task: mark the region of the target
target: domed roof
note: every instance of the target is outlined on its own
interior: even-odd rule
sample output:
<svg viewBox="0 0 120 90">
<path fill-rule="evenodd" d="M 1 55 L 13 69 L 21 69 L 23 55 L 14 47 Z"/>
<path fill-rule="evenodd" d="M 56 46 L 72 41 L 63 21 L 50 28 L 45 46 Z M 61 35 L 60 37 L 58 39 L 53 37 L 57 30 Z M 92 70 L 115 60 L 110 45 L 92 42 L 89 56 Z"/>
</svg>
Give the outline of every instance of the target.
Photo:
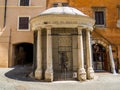
<svg viewBox="0 0 120 90">
<path fill-rule="evenodd" d="M 86 15 L 82 12 L 72 7 L 54 7 L 50 8 L 46 10 L 39 14 L 41 15 L 45 15 L 58 14 L 66 14 L 75 15 L 86 16 L 88 15 Z"/>
</svg>

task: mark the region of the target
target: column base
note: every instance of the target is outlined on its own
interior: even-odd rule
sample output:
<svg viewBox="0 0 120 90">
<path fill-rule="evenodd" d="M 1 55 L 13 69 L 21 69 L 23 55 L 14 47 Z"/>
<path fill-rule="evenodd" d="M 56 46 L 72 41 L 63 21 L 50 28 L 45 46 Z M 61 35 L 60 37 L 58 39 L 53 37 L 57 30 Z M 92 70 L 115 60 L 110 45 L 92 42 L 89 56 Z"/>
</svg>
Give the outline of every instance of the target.
<svg viewBox="0 0 120 90">
<path fill-rule="evenodd" d="M 46 70 L 45 73 L 45 80 L 51 82 L 53 81 L 53 71 L 51 70 Z"/>
<path fill-rule="evenodd" d="M 91 67 L 87 69 L 87 77 L 89 80 L 94 79 L 94 71 L 92 67 Z"/>
<path fill-rule="evenodd" d="M 35 79 L 41 80 L 42 78 L 42 70 L 38 69 L 36 69 L 35 72 Z"/>
<path fill-rule="evenodd" d="M 86 79 L 86 73 L 84 68 L 82 68 L 78 70 L 78 80 L 81 81 L 85 81 Z"/>
</svg>

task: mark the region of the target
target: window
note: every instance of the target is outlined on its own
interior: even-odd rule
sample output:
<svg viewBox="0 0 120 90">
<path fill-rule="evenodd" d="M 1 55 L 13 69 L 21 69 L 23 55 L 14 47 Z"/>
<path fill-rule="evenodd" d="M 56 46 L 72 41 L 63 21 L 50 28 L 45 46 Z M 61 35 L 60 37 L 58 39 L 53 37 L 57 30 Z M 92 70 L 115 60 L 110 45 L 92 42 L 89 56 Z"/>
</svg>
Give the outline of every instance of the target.
<svg viewBox="0 0 120 90">
<path fill-rule="evenodd" d="M 29 6 L 29 0 L 20 0 L 20 6 Z"/>
<path fill-rule="evenodd" d="M 62 6 L 68 6 L 68 3 L 62 3 Z"/>
<path fill-rule="evenodd" d="M 68 3 L 55 3 L 54 2 L 53 7 L 64 6 L 62 7 L 68 6 Z"/>
<path fill-rule="evenodd" d="M 29 17 L 19 17 L 19 25 L 18 29 L 29 29 Z"/>
<path fill-rule="evenodd" d="M 118 18 L 117 23 L 117 27 L 120 28 L 120 5 L 117 5 L 118 11 Z"/>
<path fill-rule="evenodd" d="M 120 20 L 120 5 L 118 8 L 118 17 Z"/>
<path fill-rule="evenodd" d="M 99 25 L 104 25 L 104 12 L 102 11 L 95 11 L 95 17 L 96 23 L 94 24 Z"/>
<path fill-rule="evenodd" d="M 118 11 L 118 19 L 120 19 L 120 5 L 117 5 Z"/>
<path fill-rule="evenodd" d="M 58 5 L 58 3 L 54 3 L 53 6 L 53 7 L 57 7 Z"/>
<path fill-rule="evenodd" d="M 103 7 L 93 7 L 94 15 L 94 17 L 96 21 L 95 25 L 98 26 L 99 26 L 102 27 L 100 26 L 105 27 L 106 23 L 105 22 L 105 8 Z"/>
</svg>

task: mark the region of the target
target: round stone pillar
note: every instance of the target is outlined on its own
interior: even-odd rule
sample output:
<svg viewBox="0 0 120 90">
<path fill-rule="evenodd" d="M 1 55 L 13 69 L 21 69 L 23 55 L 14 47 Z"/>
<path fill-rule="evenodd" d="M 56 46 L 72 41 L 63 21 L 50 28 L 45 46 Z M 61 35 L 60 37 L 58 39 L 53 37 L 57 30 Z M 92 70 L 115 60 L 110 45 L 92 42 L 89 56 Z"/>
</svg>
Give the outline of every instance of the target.
<svg viewBox="0 0 120 90">
<path fill-rule="evenodd" d="M 86 72 L 84 68 L 84 60 L 83 47 L 83 43 L 82 32 L 82 28 L 80 27 L 78 27 L 78 80 L 85 81 L 86 79 Z"/>
<path fill-rule="evenodd" d="M 86 49 L 87 53 L 86 51 L 87 57 L 87 78 L 89 79 L 93 79 L 94 77 L 94 71 L 92 65 L 92 58 L 91 45 L 90 32 L 89 30 L 86 30 L 86 47 L 87 51 Z"/>
<path fill-rule="evenodd" d="M 41 78 L 42 80 L 42 53 L 41 40 L 41 30 L 40 27 L 37 33 L 37 67 L 35 71 L 35 78 L 40 80 Z"/>
<path fill-rule="evenodd" d="M 47 67 L 45 73 L 45 80 L 48 81 L 53 81 L 53 71 L 52 58 L 52 40 L 51 31 L 51 27 L 47 27 L 47 41 L 46 39 L 47 43 L 46 41 L 47 46 L 46 57 L 47 63 Z"/>
</svg>

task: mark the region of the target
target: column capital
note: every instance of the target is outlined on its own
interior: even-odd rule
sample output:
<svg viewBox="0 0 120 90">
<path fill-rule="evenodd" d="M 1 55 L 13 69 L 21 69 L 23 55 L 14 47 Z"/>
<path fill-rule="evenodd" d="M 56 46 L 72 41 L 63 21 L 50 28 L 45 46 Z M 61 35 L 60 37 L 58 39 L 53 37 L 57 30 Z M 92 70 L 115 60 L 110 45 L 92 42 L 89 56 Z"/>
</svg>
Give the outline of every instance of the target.
<svg viewBox="0 0 120 90">
<path fill-rule="evenodd" d="M 87 27 L 86 30 L 89 31 L 93 31 L 94 28 L 92 27 Z"/>
<path fill-rule="evenodd" d="M 46 26 L 47 31 L 48 30 L 51 30 L 52 26 L 48 25 L 50 26 Z"/>
<path fill-rule="evenodd" d="M 32 31 L 36 31 L 37 29 L 34 27 L 32 27 Z"/>
<path fill-rule="evenodd" d="M 82 30 L 78 30 L 78 35 L 82 35 Z"/>
<path fill-rule="evenodd" d="M 34 31 L 41 30 L 43 28 L 39 27 L 32 27 L 33 32 Z"/>
<path fill-rule="evenodd" d="M 39 30 L 43 29 L 40 27 L 35 28 L 38 30 Z"/>
<path fill-rule="evenodd" d="M 83 28 L 83 26 L 78 26 L 78 28 L 77 26 L 78 30 L 82 30 Z"/>
</svg>

